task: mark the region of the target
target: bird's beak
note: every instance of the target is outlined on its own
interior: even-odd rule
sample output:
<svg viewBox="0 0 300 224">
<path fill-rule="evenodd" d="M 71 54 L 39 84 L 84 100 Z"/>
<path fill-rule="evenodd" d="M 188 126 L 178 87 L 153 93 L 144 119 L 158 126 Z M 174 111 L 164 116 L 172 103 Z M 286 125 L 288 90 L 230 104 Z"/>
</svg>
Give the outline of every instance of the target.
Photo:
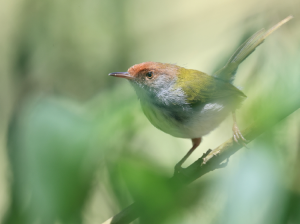
<svg viewBox="0 0 300 224">
<path fill-rule="evenodd" d="M 116 72 L 114 73 L 109 73 L 109 76 L 119 77 L 121 78 L 130 79 L 128 80 L 135 78 L 132 76 L 127 72 Z"/>
</svg>

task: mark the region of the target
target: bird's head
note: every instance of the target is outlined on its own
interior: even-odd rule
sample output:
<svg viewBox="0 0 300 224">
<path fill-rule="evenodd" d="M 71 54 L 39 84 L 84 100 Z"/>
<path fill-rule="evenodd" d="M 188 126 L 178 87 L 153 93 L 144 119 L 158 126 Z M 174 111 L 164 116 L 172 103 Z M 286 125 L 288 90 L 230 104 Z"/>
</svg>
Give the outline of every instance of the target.
<svg viewBox="0 0 300 224">
<path fill-rule="evenodd" d="M 140 64 L 137 64 L 129 68 L 127 72 L 118 72 L 108 74 L 111 76 L 123 78 L 127 79 L 131 82 L 134 87 L 136 91 L 138 96 L 142 99 L 146 97 L 154 97 L 163 93 L 170 90 L 176 82 L 178 73 L 181 67 L 172 64 L 153 62 L 145 62 Z"/>
</svg>

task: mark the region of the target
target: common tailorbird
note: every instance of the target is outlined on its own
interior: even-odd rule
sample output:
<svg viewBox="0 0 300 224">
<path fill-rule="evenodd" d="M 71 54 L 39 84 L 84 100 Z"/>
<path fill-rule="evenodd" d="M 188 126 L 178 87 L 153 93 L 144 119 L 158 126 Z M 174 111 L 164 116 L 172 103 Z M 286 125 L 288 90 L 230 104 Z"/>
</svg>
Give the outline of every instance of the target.
<svg viewBox="0 0 300 224">
<path fill-rule="evenodd" d="M 244 61 L 264 40 L 268 36 L 274 31 L 293 17 L 289 16 L 268 30 L 262 29 L 255 33 L 240 46 L 229 59 L 225 66 L 212 75 L 208 75 L 202 72 L 196 70 L 184 68 L 173 64 L 154 62 L 146 62 L 135 65 L 129 68 L 127 72 L 118 72 L 108 74 L 111 76 L 128 79 L 133 86 L 140 101 L 144 113 L 151 123 L 157 128 L 175 137 L 192 139 L 193 146 L 183 158 L 177 163 L 176 168 L 181 168 L 181 166 L 193 151 L 198 147 L 201 142 L 202 136 L 206 135 L 216 128 L 226 117 L 231 111 L 233 115 L 233 139 L 237 142 L 246 142 L 236 123 L 235 111 L 241 104 L 246 97 L 244 93 L 232 84 L 237 70 L 240 63 Z"/>
</svg>

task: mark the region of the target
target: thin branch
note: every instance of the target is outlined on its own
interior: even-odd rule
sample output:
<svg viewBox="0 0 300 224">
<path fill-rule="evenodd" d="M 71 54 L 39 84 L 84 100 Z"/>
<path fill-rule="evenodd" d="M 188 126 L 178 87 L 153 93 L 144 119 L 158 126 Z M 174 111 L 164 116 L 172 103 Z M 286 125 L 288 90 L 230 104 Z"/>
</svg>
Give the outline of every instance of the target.
<svg viewBox="0 0 300 224">
<path fill-rule="evenodd" d="M 174 175 L 170 180 L 180 184 L 180 187 L 183 187 L 189 184 L 205 174 L 217 169 L 225 167 L 227 163 L 221 163 L 224 161 L 229 159 L 231 155 L 235 153 L 244 146 L 237 143 L 231 138 L 213 150 L 209 150 L 200 158 L 181 172 Z M 272 115 L 258 120 L 252 125 L 242 131 L 244 137 L 250 142 L 279 122 L 297 110 L 300 106 L 300 100 L 296 98 L 294 99 L 290 99 L 285 102 L 284 101 L 285 105 L 275 105 L 276 108 L 270 109 L 273 113 Z M 127 224 L 139 217 L 138 211 L 136 203 L 133 203 L 118 214 L 114 216 L 102 224 Z M 284 111 L 280 110 L 284 107 Z"/>
</svg>

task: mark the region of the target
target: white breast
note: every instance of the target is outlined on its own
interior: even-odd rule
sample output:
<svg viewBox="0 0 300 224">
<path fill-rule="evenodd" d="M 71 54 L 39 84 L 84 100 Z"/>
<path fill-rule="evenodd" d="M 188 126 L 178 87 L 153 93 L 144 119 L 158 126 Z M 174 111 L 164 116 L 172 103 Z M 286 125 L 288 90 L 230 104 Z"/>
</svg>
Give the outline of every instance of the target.
<svg viewBox="0 0 300 224">
<path fill-rule="evenodd" d="M 219 100 L 214 102 L 208 103 L 204 105 L 200 105 L 198 108 L 194 108 L 186 111 L 188 115 L 189 119 L 182 122 L 175 119 L 168 112 L 147 103 L 141 102 L 142 107 L 144 112 L 146 116 L 153 125 L 159 129 L 173 136 L 181 138 L 198 138 L 208 134 L 213 130 L 234 110 L 235 110 L 239 103 L 237 102 L 227 102 L 224 100 Z"/>
<path fill-rule="evenodd" d="M 244 99 L 238 96 L 234 96 L 225 98 L 221 98 L 195 107 L 192 107 L 187 103 L 185 94 L 181 88 L 173 89 L 173 84 L 166 81 L 164 76 L 160 76 L 157 82 L 154 90 L 144 89 L 147 88 L 137 83 L 132 82 L 137 94 L 140 99 L 142 108 L 146 116 L 153 125 L 164 132 L 176 137 L 185 138 L 198 138 L 208 134 L 213 130 L 228 116 L 230 112 L 235 110 Z M 148 93 L 155 93 L 154 96 L 150 94 Z M 166 87 L 165 83 L 169 83 Z"/>
</svg>

